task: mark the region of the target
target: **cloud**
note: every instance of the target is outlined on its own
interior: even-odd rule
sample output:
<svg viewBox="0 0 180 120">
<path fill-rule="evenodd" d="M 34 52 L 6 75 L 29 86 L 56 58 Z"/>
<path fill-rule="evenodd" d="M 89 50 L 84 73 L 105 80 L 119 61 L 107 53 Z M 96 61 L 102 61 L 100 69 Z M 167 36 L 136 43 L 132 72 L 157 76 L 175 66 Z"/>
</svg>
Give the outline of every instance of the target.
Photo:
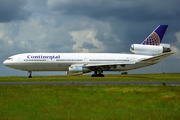
<svg viewBox="0 0 180 120">
<path fill-rule="evenodd" d="M 135 43 L 141 43 L 158 25 L 163 24 L 169 24 L 168 30 L 164 37 L 163 42 L 167 42 L 173 44 L 177 47 L 174 43 L 178 40 L 174 37 L 174 33 L 180 30 L 180 28 L 177 24 L 180 18 L 179 13 L 180 15 L 180 10 L 178 4 L 180 4 L 180 1 L 174 1 L 167 0 L 163 1 L 163 5 L 161 0 L 153 0 L 149 1 L 139 0 L 94 0 L 89 1 L 79 0 L 48 0 L 47 3 L 48 8 L 56 15 L 63 16 L 61 15 L 70 16 L 74 18 L 78 18 L 87 17 L 86 21 L 87 20 L 91 20 L 93 22 L 92 24 L 96 25 L 95 29 L 97 30 L 96 38 L 103 43 L 106 47 L 106 51 L 113 52 L 119 51 L 122 52 L 129 52 L 129 45 Z M 99 21 L 99 23 L 107 23 L 103 30 L 100 25 L 96 24 L 96 21 Z M 109 30 L 107 35 L 105 30 Z M 88 28 L 89 26 L 86 27 L 82 29 Z M 123 44 L 120 48 L 119 46 Z"/>
<path fill-rule="evenodd" d="M 0 21 L 1 23 L 8 22 L 16 20 L 24 20 L 28 19 L 31 14 L 31 12 L 30 11 L 26 9 L 27 0 L 7 0 L 9 1 L 5 0 L 0 0 Z"/>
<path fill-rule="evenodd" d="M 92 0 L 88 1 L 80 0 L 48 0 L 48 4 L 49 8 L 53 11 L 58 12 L 69 15 L 79 15 L 91 17 L 97 19 L 102 19 L 106 18 L 113 17 L 123 20 L 134 21 L 139 21 L 137 22 L 144 21 L 150 21 L 156 19 L 156 20 L 169 19 L 175 19 L 180 12 L 179 8 L 178 10 L 177 8 L 180 3 L 179 1 L 173 2 L 169 0 L 167 0 L 163 1 L 163 5 L 161 0 L 153 0 L 149 1 L 139 0 L 113 0 L 115 1 L 109 0 Z"/>
<path fill-rule="evenodd" d="M 73 50 L 76 52 L 102 52 L 106 49 L 105 48 L 102 42 L 95 38 L 95 37 L 97 33 L 98 32 L 92 29 L 85 29 L 87 30 L 77 31 L 73 31 L 69 33 L 73 38 L 71 39 L 73 40 L 77 43 L 74 45 L 73 46 Z M 88 49 L 86 48 L 84 48 L 84 44 L 88 45 L 91 44 L 93 46 L 95 46 L 95 48 L 92 48 L 92 47 Z"/>
<path fill-rule="evenodd" d="M 86 42 L 84 42 L 82 46 L 82 48 L 89 48 L 87 49 L 98 48 L 93 45 L 93 44 Z"/>
<path fill-rule="evenodd" d="M 178 47 L 172 46 L 171 47 L 172 52 L 176 53 L 172 56 L 175 57 L 173 58 L 180 59 L 180 49 L 176 48 Z"/>
<path fill-rule="evenodd" d="M 41 20 L 37 18 L 33 18 L 28 21 L 27 21 L 16 23 L 13 22 L 4 24 L 0 22 L 0 51 L 4 54 L 0 54 L 1 58 L 5 58 L 11 55 L 20 53 L 31 52 L 73 52 L 72 46 L 76 43 L 70 39 L 72 39 L 68 32 L 65 30 L 63 26 L 57 28 L 53 26 L 54 23 L 52 22 L 48 24 L 44 25 L 45 24 L 41 24 Z"/>
<path fill-rule="evenodd" d="M 179 43 L 180 43 L 180 32 L 176 32 L 175 35 Z"/>
</svg>

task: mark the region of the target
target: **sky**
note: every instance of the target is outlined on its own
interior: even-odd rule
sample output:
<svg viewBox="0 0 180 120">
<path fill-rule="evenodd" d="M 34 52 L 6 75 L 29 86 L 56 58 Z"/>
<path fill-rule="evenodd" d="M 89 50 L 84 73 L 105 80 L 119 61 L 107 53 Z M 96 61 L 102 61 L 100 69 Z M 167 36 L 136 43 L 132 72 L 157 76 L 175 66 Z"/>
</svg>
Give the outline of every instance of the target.
<svg viewBox="0 0 180 120">
<path fill-rule="evenodd" d="M 27 76 L 29 72 L 11 69 L 4 66 L 2 62 L 10 56 L 21 53 L 36 53 L 43 52 L 52 53 L 50 52 L 59 53 L 83 53 L 81 52 L 90 53 L 130 53 L 130 44 L 140 44 L 158 25 L 163 24 L 169 25 L 162 42 L 165 43 L 171 44 L 171 47 L 176 54 L 163 59 L 158 64 L 144 68 L 128 71 L 129 74 L 158 73 L 180 73 L 180 7 L 179 9 L 180 1 L 176 0 L 147 0 L 149 1 L 141 0 L 69 0 L 0 0 L 0 72 L 0 76 Z M 34 72 L 33 75 L 65 75 L 67 72 Z M 110 72 L 109 74 L 121 74 L 118 72 Z"/>
</svg>

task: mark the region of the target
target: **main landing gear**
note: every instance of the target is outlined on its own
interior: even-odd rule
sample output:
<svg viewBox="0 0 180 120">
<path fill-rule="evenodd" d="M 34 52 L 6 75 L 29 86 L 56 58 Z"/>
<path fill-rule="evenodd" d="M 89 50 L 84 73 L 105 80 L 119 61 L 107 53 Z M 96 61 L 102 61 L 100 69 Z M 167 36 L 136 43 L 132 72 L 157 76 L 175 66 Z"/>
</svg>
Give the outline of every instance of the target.
<svg viewBox="0 0 180 120">
<path fill-rule="evenodd" d="M 29 75 L 29 76 L 27 77 L 32 78 L 32 71 L 28 71 Z"/>
<path fill-rule="evenodd" d="M 97 75 L 93 74 L 92 77 L 104 77 L 104 74 L 95 74 Z"/>
<path fill-rule="evenodd" d="M 104 72 L 100 69 L 97 70 L 99 71 L 94 71 L 94 75 L 93 73 L 92 77 L 104 77 L 104 75 L 100 73 L 102 73 Z M 97 75 L 97 73 L 98 73 L 98 74 Z"/>
</svg>

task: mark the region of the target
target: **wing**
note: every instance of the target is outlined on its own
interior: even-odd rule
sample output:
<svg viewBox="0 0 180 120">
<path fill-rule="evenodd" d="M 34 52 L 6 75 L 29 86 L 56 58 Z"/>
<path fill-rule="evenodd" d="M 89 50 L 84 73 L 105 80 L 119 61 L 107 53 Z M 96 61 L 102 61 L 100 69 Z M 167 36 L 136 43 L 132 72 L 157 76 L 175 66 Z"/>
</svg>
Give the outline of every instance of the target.
<svg viewBox="0 0 180 120">
<path fill-rule="evenodd" d="M 87 64 L 84 66 L 89 67 L 98 67 L 109 66 L 110 67 L 120 65 L 120 66 L 124 66 L 128 64 L 135 64 L 135 62 L 117 62 L 115 63 L 106 63 L 98 64 L 100 63 L 96 64 Z"/>
</svg>

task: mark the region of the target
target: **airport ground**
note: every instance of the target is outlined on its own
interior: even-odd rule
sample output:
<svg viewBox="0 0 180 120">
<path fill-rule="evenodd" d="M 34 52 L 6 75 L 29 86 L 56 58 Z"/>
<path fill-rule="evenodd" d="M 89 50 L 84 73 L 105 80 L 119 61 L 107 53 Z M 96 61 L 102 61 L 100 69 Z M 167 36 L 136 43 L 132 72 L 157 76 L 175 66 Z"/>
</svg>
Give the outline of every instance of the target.
<svg viewBox="0 0 180 120">
<path fill-rule="evenodd" d="M 105 75 L 105 77 L 92 77 L 89 75 L 71 76 L 33 76 L 32 78 L 17 76 L 12 76 L 0 77 L 0 82 L 46 82 L 51 81 L 49 82 L 58 81 L 66 81 L 66 82 L 74 80 L 72 81 L 180 81 L 180 74 L 135 74 L 123 75 L 119 74 L 121 75 Z"/>
<path fill-rule="evenodd" d="M 170 86 L 163 84 L 165 85 L 155 86 L 147 85 L 149 86 L 123 85 L 90 85 L 92 86 L 84 85 L 4 85 L 6 86 L 0 85 L 0 119 L 55 119 L 119 119 L 158 119 L 162 120 L 167 119 L 180 119 L 180 86 Z M 24 81 L 23 78 L 27 81 L 51 81 L 49 80 L 58 81 L 71 81 L 71 79 L 78 81 L 83 81 L 98 80 L 104 81 L 107 79 L 113 81 L 123 80 L 126 81 L 130 80 L 133 81 L 153 80 L 155 81 L 159 80 L 166 81 L 180 81 L 178 76 L 180 76 L 179 74 L 154 74 L 150 75 L 108 75 L 104 78 L 92 78 L 89 76 L 76 76 L 72 77 L 66 76 L 48 76 L 49 77 L 41 76 L 36 76 L 29 80 L 27 77 L 1 77 L 0 81 Z"/>
</svg>

